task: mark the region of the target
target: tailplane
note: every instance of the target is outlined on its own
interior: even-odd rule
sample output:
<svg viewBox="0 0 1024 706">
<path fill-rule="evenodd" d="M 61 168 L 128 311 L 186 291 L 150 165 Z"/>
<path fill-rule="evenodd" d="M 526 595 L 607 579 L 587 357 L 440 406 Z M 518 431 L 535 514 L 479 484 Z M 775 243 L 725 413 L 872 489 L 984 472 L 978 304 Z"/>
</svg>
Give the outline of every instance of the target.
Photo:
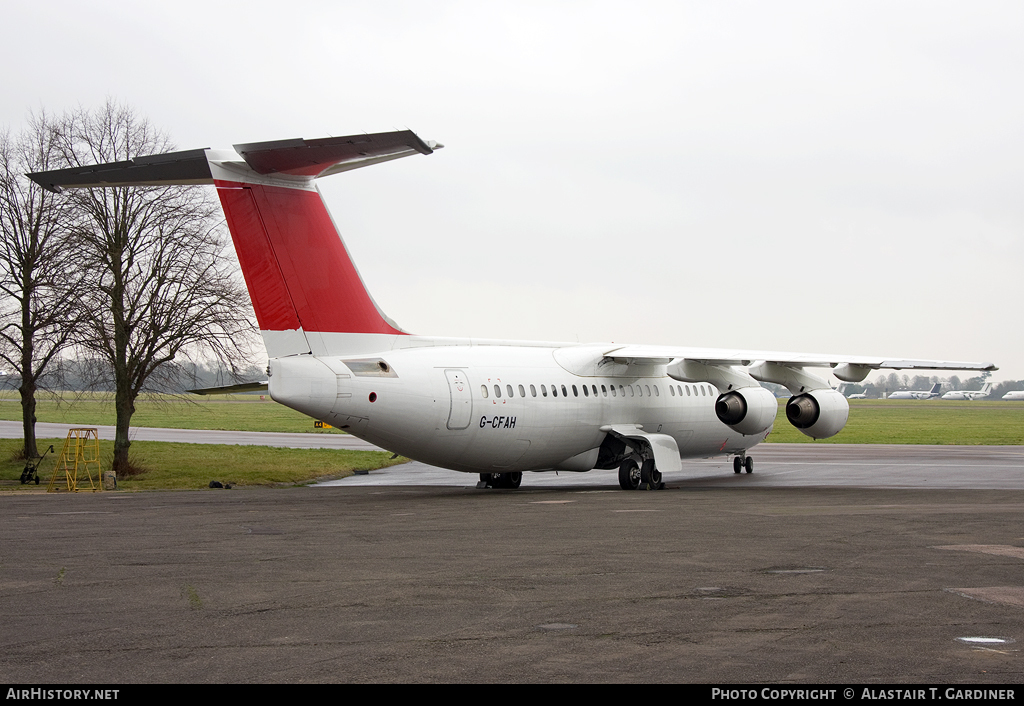
<svg viewBox="0 0 1024 706">
<path fill-rule="evenodd" d="M 204 149 L 135 158 L 131 161 L 29 174 L 34 181 L 53 192 L 66 188 L 191 184 L 214 184 L 217 189 L 269 357 L 299 354 L 340 355 L 390 348 L 386 338 L 407 334 L 378 308 L 369 294 L 314 183 L 316 178 L 417 154 L 429 154 L 443 145 L 423 141 L 411 131 L 394 132 L 310 140 L 299 139 L 235 145 L 233 153 Z"/>
</svg>

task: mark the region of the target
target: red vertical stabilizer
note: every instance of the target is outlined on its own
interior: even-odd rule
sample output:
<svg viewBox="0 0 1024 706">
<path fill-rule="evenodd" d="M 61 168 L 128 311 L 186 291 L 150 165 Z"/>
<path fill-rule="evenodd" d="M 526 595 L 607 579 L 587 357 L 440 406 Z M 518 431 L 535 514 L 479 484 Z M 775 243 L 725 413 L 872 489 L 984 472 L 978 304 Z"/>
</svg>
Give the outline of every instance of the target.
<svg viewBox="0 0 1024 706">
<path fill-rule="evenodd" d="M 350 333 L 401 334 L 405 333 L 390 323 L 380 311 L 366 289 L 318 191 L 216 180 L 217 189 L 261 330 Z"/>
</svg>

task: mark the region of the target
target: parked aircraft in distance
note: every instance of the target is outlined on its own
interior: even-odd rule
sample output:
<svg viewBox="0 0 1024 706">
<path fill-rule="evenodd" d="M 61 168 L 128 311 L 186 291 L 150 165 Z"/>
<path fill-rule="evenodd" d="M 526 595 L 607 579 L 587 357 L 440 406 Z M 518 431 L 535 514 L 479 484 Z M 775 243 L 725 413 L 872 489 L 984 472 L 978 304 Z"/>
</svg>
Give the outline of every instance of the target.
<svg viewBox="0 0 1024 706">
<path fill-rule="evenodd" d="M 1006 400 L 1024 400 L 1024 390 L 1018 390 L 1016 391 L 1010 391 L 1005 394 L 1001 399 Z"/>
<path fill-rule="evenodd" d="M 732 455 L 734 472 L 753 472 L 753 459 L 747 452 L 771 432 L 778 409 L 776 399 L 759 381 L 785 386 L 793 394 L 786 405 L 786 419 L 803 433 L 816 439 L 834 436 L 848 421 L 847 399 L 807 368 L 828 367 L 839 380 L 856 383 L 877 369 L 995 370 L 991 363 L 601 343 L 584 344 L 412 336 L 380 311 L 365 287 L 315 184 L 317 178 L 416 154 L 429 155 L 443 145 L 424 141 L 410 131 L 308 140 L 299 139 L 235 145 L 234 151 L 197 150 L 141 157 L 124 162 L 31 174 L 31 178 L 46 189 L 170 184 L 214 184 L 220 199 L 269 356 L 267 388 L 274 400 L 399 454 L 441 467 L 480 474 L 480 486 L 518 488 L 524 471 L 616 469 L 622 489 L 662 487 L 662 472 L 681 470 L 681 458 Z M 260 389 L 259 383 L 200 392 Z"/>
<path fill-rule="evenodd" d="M 911 390 L 902 390 L 891 393 L 887 398 L 896 400 L 903 399 L 918 399 L 920 400 L 938 398 L 941 389 L 941 385 L 937 383 L 932 386 L 930 390 L 925 391 Z"/>
<path fill-rule="evenodd" d="M 966 391 L 962 390 L 956 391 L 950 391 L 942 395 L 942 399 L 947 400 L 975 400 L 987 397 L 991 394 L 993 386 L 992 383 L 986 382 L 983 386 L 981 390 L 975 391 Z"/>
</svg>

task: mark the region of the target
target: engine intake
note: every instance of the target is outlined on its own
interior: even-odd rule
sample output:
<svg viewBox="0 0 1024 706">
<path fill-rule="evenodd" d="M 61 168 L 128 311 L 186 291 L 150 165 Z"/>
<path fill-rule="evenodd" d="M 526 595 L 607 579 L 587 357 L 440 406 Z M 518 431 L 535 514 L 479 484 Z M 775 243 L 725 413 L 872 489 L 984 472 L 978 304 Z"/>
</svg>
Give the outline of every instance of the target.
<svg viewBox="0 0 1024 706">
<path fill-rule="evenodd" d="M 847 423 L 849 412 L 849 406 L 845 397 L 836 391 L 818 389 L 791 397 L 786 406 L 786 415 L 791 424 L 805 434 L 815 439 L 828 438 L 838 433 Z"/>
<path fill-rule="evenodd" d="M 778 409 L 778 404 L 773 394 L 766 389 L 759 387 L 746 387 L 719 395 L 715 405 L 715 411 L 720 421 L 739 433 L 746 435 L 762 434 L 772 428 Z"/>
</svg>

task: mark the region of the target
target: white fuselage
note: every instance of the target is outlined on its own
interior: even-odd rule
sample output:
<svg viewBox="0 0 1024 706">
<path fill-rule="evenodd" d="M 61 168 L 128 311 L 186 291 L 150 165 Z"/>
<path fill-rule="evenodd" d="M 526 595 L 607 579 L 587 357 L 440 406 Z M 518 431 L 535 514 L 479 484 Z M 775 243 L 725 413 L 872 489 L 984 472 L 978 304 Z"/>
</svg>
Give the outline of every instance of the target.
<svg viewBox="0 0 1024 706">
<path fill-rule="evenodd" d="M 608 425 L 637 425 L 647 432 L 672 435 L 683 458 L 742 453 L 764 439 L 768 432 L 746 436 L 727 427 L 716 417 L 715 402 L 719 392 L 709 383 L 685 383 L 667 377 L 664 366 L 599 364 L 601 348 L 469 345 L 412 347 L 356 358 L 296 356 L 271 359 L 269 389 L 275 400 L 389 450 L 431 464 L 460 471 L 485 473 L 536 470 L 587 471 L 597 467 Z"/>
</svg>

